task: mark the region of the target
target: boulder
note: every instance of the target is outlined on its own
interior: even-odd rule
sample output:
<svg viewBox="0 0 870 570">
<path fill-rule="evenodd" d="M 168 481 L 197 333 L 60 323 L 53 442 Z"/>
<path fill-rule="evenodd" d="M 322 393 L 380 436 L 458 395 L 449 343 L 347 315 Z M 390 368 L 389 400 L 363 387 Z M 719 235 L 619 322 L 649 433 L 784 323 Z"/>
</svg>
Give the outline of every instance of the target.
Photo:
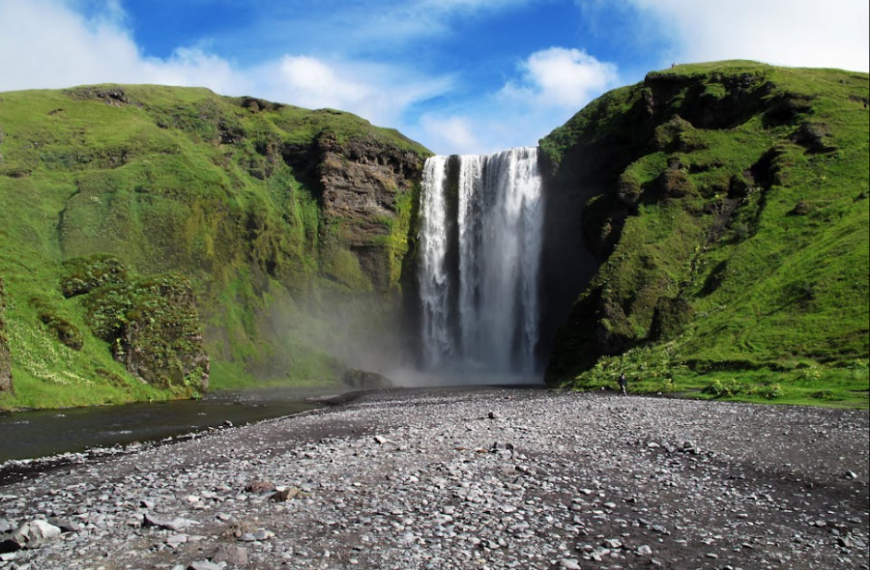
<svg viewBox="0 0 870 570">
<path fill-rule="evenodd" d="M 61 535 L 62 531 L 61 529 L 43 520 L 35 520 L 25 524 L 12 535 L 12 540 L 20 545 L 23 549 L 34 549 L 39 548 Z"/>
<path fill-rule="evenodd" d="M 395 387 L 393 383 L 387 378 L 379 374 L 371 372 L 358 370 L 349 370 L 344 373 L 343 382 L 346 386 L 354 389 L 365 390 L 387 389 Z"/>
</svg>

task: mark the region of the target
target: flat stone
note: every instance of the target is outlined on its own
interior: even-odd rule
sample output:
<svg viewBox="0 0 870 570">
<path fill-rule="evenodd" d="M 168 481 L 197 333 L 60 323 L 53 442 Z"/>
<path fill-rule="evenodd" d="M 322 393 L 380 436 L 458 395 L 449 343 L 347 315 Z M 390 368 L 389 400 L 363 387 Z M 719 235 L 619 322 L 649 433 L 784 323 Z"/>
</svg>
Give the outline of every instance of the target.
<svg viewBox="0 0 870 570">
<path fill-rule="evenodd" d="M 212 558 L 212 562 L 224 562 L 232 566 L 242 566 L 248 564 L 248 549 L 243 547 L 228 545 L 221 545 L 217 550 L 216 554 Z"/>
<path fill-rule="evenodd" d="M 187 568 L 187 570 L 222 570 L 227 567 L 227 562 L 214 563 L 207 560 L 202 561 L 197 561 L 190 564 Z"/>
</svg>

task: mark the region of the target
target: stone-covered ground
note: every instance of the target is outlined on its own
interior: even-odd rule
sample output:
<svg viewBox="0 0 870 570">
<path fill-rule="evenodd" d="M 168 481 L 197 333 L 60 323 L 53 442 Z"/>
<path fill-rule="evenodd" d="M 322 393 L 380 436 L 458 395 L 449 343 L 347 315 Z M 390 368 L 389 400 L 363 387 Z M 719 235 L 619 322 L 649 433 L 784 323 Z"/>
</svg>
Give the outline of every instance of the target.
<svg viewBox="0 0 870 570">
<path fill-rule="evenodd" d="M 538 390 L 399 390 L 364 394 L 338 405 L 295 417 L 224 430 L 173 444 L 135 447 L 121 454 L 71 463 L 0 486 L 0 562 L 0 570 L 291 569 L 448 570 L 641 569 L 868 569 L 868 412 L 555 393 Z"/>
</svg>

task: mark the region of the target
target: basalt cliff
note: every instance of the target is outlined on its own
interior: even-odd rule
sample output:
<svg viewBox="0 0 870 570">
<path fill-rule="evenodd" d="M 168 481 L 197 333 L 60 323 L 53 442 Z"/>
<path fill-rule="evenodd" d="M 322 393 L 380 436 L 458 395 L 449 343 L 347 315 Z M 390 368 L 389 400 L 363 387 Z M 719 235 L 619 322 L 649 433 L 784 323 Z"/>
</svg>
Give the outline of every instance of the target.
<svg viewBox="0 0 870 570">
<path fill-rule="evenodd" d="M 868 262 L 868 74 L 831 70 L 789 69 L 737 61 L 683 66 L 649 74 L 642 83 L 607 93 L 540 143 L 550 163 L 554 225 L 551 241 L 570 251 L 589 251 L 598 270 L 588 279 L 550 272 L 549 283 L 573 279 L 581 288 L 555 338 L 547 372 L 548 384 L 580 387 L 612 386 L 623 371 L 649 391 L 672 391 L 677 383 L 707 375 L 707 390 L 718 396 L 755 389 L 758 396 L 779 397 L 789 387 L 819 391 L 813 395 L 825 399 L 831 392 L 813 387 L 814 381 L 853 382 L 866 398 L 868 345 Z"/>
<path fill-rule="evenodd" d="M 356 116 L 333 110 L 310 111 L 251 98 L 227 98 L 203 89 L 106 85 L 71 89 L 0 94 L 0 273 L 5 283 L 6 314 L 0 313 L 0 389 L 10 389 L 10 348 L 17 390 L 9 406 L 28 407 L 197 396 L 207 388 L 283 382 L 329 383 L 341 378 L 347 367 L 374 369 L 380 352 L 398 352 L 405 342 L 401 335 L 403 270 L 408 252 L 421 169 L 428 151 L 394 131 L 376 128 Z"/>
</svg>

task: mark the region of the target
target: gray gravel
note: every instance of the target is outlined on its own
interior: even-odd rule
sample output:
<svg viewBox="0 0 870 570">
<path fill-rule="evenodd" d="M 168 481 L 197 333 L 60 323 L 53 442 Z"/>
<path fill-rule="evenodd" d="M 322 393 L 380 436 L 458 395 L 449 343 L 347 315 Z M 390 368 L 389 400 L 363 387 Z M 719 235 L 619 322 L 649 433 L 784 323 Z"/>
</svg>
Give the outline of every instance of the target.
<svg viewBox="0 0 870 570">
<path fill-rule="evenodd" d="M 727 404 L 664 399 L 551 393 L 543 390 L 400 390 L 366 394 L 341 406 L 154 447 L 35 474 L 0 489 L 0 570 L 57 570 L 368 569 L 372 570 L 573 569 L 811 569 L 868 568 L 868 412 Z"/>
</svg>

